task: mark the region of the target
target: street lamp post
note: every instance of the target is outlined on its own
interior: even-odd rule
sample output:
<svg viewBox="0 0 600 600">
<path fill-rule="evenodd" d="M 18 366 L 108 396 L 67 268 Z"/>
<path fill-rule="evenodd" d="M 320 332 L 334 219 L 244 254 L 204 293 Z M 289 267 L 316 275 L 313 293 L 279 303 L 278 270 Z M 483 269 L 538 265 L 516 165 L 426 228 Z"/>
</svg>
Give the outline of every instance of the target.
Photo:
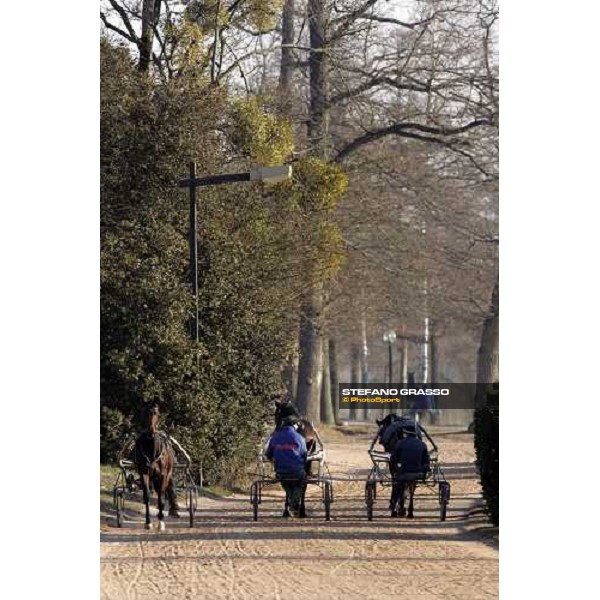
<svg viewBox="0 0 600 600">
<path fill-rule="evenodd" d="M 383 333 L 383 341 L 388 344 L 388 365 L 389 383 L 392 384 L 393 380 L 393 371 L 392 366 L 393 362 L 392 353 L 392 347 L 396 339 L 396 333 L 390 330 L 390 331 Z"/>
<path fill-rule="evenodd" d="M 199 178 L 196 177 L 196 162 L 190 162 L 190 177 L 179 181 L 178 186 L 189 188 L 190 209 L 189 207 L 190 223 L 189 243 L 190 253 L 190 267 L 191 289 L 195 304 L 195 314 L 192 329 L 192 336 L 195 341 L 199 341 L 198 324 L 198 274 L 197 251 L 197 213 L 196 188 L 238 182 L 249 182 L 260 181 L 266 183 L 278 183 L 290 179 L 292 174 L 292 166 L 259 167 L 249 172 L 208 176 Z"/>
<path fill-rule="evenodd" d="M 422 369 L 422 382 L 427 384 L 430 376 L 429 371 L 429 347 L 430 325 L 429 318 L 428 295 L 428 281 L 427 274 L 425 274 L 423 285 L 423 304 L 425 316 L 424 319 L 424 336 L 422 348 L 422 358 L 423 362 Z M 425 224 L 423 224 L 421 232 L 426 242 L 427 229 Z"/>
<path fill-rule="evenodd" d="M 189 233 L 190 267 L 191 287 L 192 295 L 195 305 L 194 317 L 192 325 L 192 336 L 196 343 L 199 339 L 198 326 L 198 280 L 197 257 L 197 215 L 196 186 L 190 185 L 189 190 L 190 201 L 189 210 L 189 218 L 190 222 Z M 190 163 L 190 181 L 196 180 L 196 162 Z"/>
</svg>

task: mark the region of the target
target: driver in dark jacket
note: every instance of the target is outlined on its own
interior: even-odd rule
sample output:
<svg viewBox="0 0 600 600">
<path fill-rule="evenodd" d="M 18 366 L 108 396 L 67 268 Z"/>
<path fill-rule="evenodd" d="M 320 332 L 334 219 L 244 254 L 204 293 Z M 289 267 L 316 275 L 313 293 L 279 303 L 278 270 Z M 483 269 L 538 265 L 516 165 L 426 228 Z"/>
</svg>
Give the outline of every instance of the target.
<svg viewBox="0 0 600 600">
<path fill-rule="evenodd" d="M 425 477 L 430 467 L 430 458 L 427 446 L 417 435 L 415 428 L 405 428 L 403 431 L 405 437 L 399 440 L 395 448 L 390 457 L 390 470 L 392 471 L 394 480 L 390 505 L 393 517 L 398 516 L 404 516 L 404 495 L 405 481 L 408 479 L 420 479 Z M 399 500 L 400 513 L 396 515 L 396 507 Z"/>
<path fill-rule="evenodd" d="M 284 421 L 281 429 L 273 434 L 266 449 L 265 456 L 273 462 L 277 478 L 281 480 L 282 486 L 286 493 L 286 509 L 283 516 L 289 516 L 288 506 L 294 516 L 298 516 L 305 484 L 307 451 L 305 439 L 295 430 L 293 417 L 288 417 Z"/>
</svg>

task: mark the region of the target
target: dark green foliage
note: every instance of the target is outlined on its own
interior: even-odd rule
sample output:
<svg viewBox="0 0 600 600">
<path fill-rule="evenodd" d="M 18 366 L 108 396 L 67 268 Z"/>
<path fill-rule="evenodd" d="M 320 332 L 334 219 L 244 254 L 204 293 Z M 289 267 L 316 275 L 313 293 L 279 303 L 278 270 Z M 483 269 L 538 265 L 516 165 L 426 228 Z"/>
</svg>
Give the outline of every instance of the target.
<svg viewBox="0 0 600 600">
<path fill-rule="evenodd" d="M 114 461 L 126 435 L 133 430 L 143 400 L 163 400 L 161 427 L 171 432 L 190 452 L 195 463 L 203 463 L 205 475 L 211 482 L 233 483 L 256 454 L 256 448 L 271 417 L 267 398 L 281 386 L 281 368 L 296 335 L 295 311 L 290 311 L 304 282 L 295 257 L 299 250 L 289 240 L 302 239 L 300 211 L 288 202 L 285 185 L 265 190 L 259 185 L 244 184 L 202 189 L 198 191 L 200 343 L 191 341 L 188 329 L 192 306 L 188 277 L 188 196 L 175 184 L 186 172 L 189 160 L 197 160 L 199 174 L 224 172 L 232 146 L 222 140 L 223 120 L 228 101 L 224 92 L 195 77 L 160 84 L 139 73 L 126 52 L 102 42 L 101 59 L 101 460 Z"/>
<path fill-rule="evenodd" d="M 128 434 L 131 428 L 131 424 L 121 411 L 117 409 L 101 406 L 100 455 L 100 459 L 102 463 L 112 462 L 123 445 L 123 440 Z"/>
<path fill-rule="evenodd" d="M 186 325 L 192 307 L 187 286 L 185 198 L 175 186 L 177 174 L 183 169 L 199 138 L 203 137 L 203 149 L 197 153 L 204 158 L 211 145 L 205 131 L 208 124 L 216 122 L 215 105 L 219 100 L 201 92 L 193 83 L 168 86 L 154 86 L 148 78 L 138 72 L 126 51 L 101 43 L 101 400 L 103 406 L 121 412 L 131 429 L 143 400 L 164 398 L 168 406 L 189 403 L 192 393 L 190 383 L 195 377 L 195 352 L 190 343 Z M 101 427 L 104 433 L 107 413 L 103 410 Z M 114 451 L 107 458 L 114 460 Z"/>
<path fill-rule="evenodd" d="M 498 526 L 499 522 L 499 389 L 498 384 L 494 384 L 494 388 L 488 395 L 484 406 L 475 411 L 475 444 L 477 460 L 484 497 L 486 501 L 488 513 L 493 524 Z"/>
</svg>

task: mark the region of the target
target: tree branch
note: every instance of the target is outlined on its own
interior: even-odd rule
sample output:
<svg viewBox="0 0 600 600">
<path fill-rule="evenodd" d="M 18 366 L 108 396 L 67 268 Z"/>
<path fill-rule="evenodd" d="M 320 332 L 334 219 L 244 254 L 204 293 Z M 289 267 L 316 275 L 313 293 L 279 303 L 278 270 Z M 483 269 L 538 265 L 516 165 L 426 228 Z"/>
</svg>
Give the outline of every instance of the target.
<svg viewBox="0 0 600 600">
<path fill-rule="evenodd" d="M 394 18 L 376 16 L 374 15 L 365 15 L 358 18 L 377 22 L 394 24 L 413 30 L 417 28 L 418 26 L 427 24 L 432 21 L 432 17 L 417 22 L 411 23 L 404 22 Z"/>
<path fill-rule="evenodd" d="M 128 33 L 116 26 L 109 22 L 105 14 L 101 11 L 100 15 L 103 22 L 106 28 L 118 34 L 133 44 L 138 45 L 138 41 L 136 38 L 132 38 Z"/>
<path fill-rule="evenodd" d="M 132 26 L 128 16 L 124 8 L 114 0 L 109 0 L 110 4 L 113 8 L 119 15 L 124 24 L 126 29 L 130 36 L 125 38 L 135 43 L 139 48 L 140 40 Z"/>
<path fill-rule="evenodd" d="M 383 138 L 389 135 L 395 135 L 419 140 L 442 145 L 459 152 L 466 156 L 470 156 L 456 148 L 456 141 L 451 141 L 442 138 L 448 136 L 457 135 L 478 127 L 492 124 L 489 119 L 478 119 L 460 127 L 436 127 L 424 125 L 417 123 L 402 123 L 396 124 L 374 131 L 367 132 L 351 141 L 343 148 L 338 153 L 333 162 L 340 162 L 350 154 L 365 145 Z M 415 133 L 417 131 L 422 133 Z"/>
<path fill-rule="evenodd" d="M 374 87 L 381 85 L 387 85 L 396 89 L 422 92 L 426 92 L 430 91 L 430 86 L 426 84 L 421 84 L 417 85 L 413 84 L 404 84 L 388 76 L 382 76 L 378 77 L 374 77 L 370 80 L 363 83 L 352 90 L 346 91 L 331 97 L 328 103 L 328 108 L 342 101 L 356 96 Z"/>
</svg>

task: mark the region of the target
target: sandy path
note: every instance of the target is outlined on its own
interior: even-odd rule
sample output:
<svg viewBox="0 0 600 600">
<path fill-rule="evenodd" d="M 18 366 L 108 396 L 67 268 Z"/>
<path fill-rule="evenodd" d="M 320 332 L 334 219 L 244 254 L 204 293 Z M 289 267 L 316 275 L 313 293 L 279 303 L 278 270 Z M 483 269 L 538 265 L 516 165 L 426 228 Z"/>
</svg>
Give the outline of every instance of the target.
<svg viewBox="0 0 600 600">
<path fill-rule="evenodd" d="M 101 599 L 106 600 L 130 600 L 221 598 L 234 599 L 351 599 L 413 598 L 419 600 L 434 598 L 473 600 L 498 597 L 498 550 L 490 539 L 467 530 L 465 519 L 467 512 L 480 497 L 479 486 L 472 469 L 473 443 L 470 434 L 443 434 L 434 436 L 439 443 L 441 460 L 446 464 L 453 495 L 446 523 L 439 523 L 437 497 L 423 489 L 416 496 L 415 521 L 390 520 L 387 510 L 389 489 L 379 493 L 373 522 L 366 521 L 363 497 L 364 483 L 336 481 L 332 520 L 325 523 L 317 488 L 312 491 L 307 506 L 309 517 L 305 520 L 284 520 L 279 516 L 282 508 L 280 491 L 273 489 L 264 493 L 259 522 L 252 522 L 248 498 L 238 497 L 215 500 L 201 498 L 201 509 L 195 529 L 186 528 L 184 523 L 170 521 L 166 532 L 145 532 L 140 522 L 101 535 Z M 329 467 L 334 477 L 361 476 L 369 466 L 365 436 L 354 436 L 345 441 L 326 443 Z"/>
</svg>

